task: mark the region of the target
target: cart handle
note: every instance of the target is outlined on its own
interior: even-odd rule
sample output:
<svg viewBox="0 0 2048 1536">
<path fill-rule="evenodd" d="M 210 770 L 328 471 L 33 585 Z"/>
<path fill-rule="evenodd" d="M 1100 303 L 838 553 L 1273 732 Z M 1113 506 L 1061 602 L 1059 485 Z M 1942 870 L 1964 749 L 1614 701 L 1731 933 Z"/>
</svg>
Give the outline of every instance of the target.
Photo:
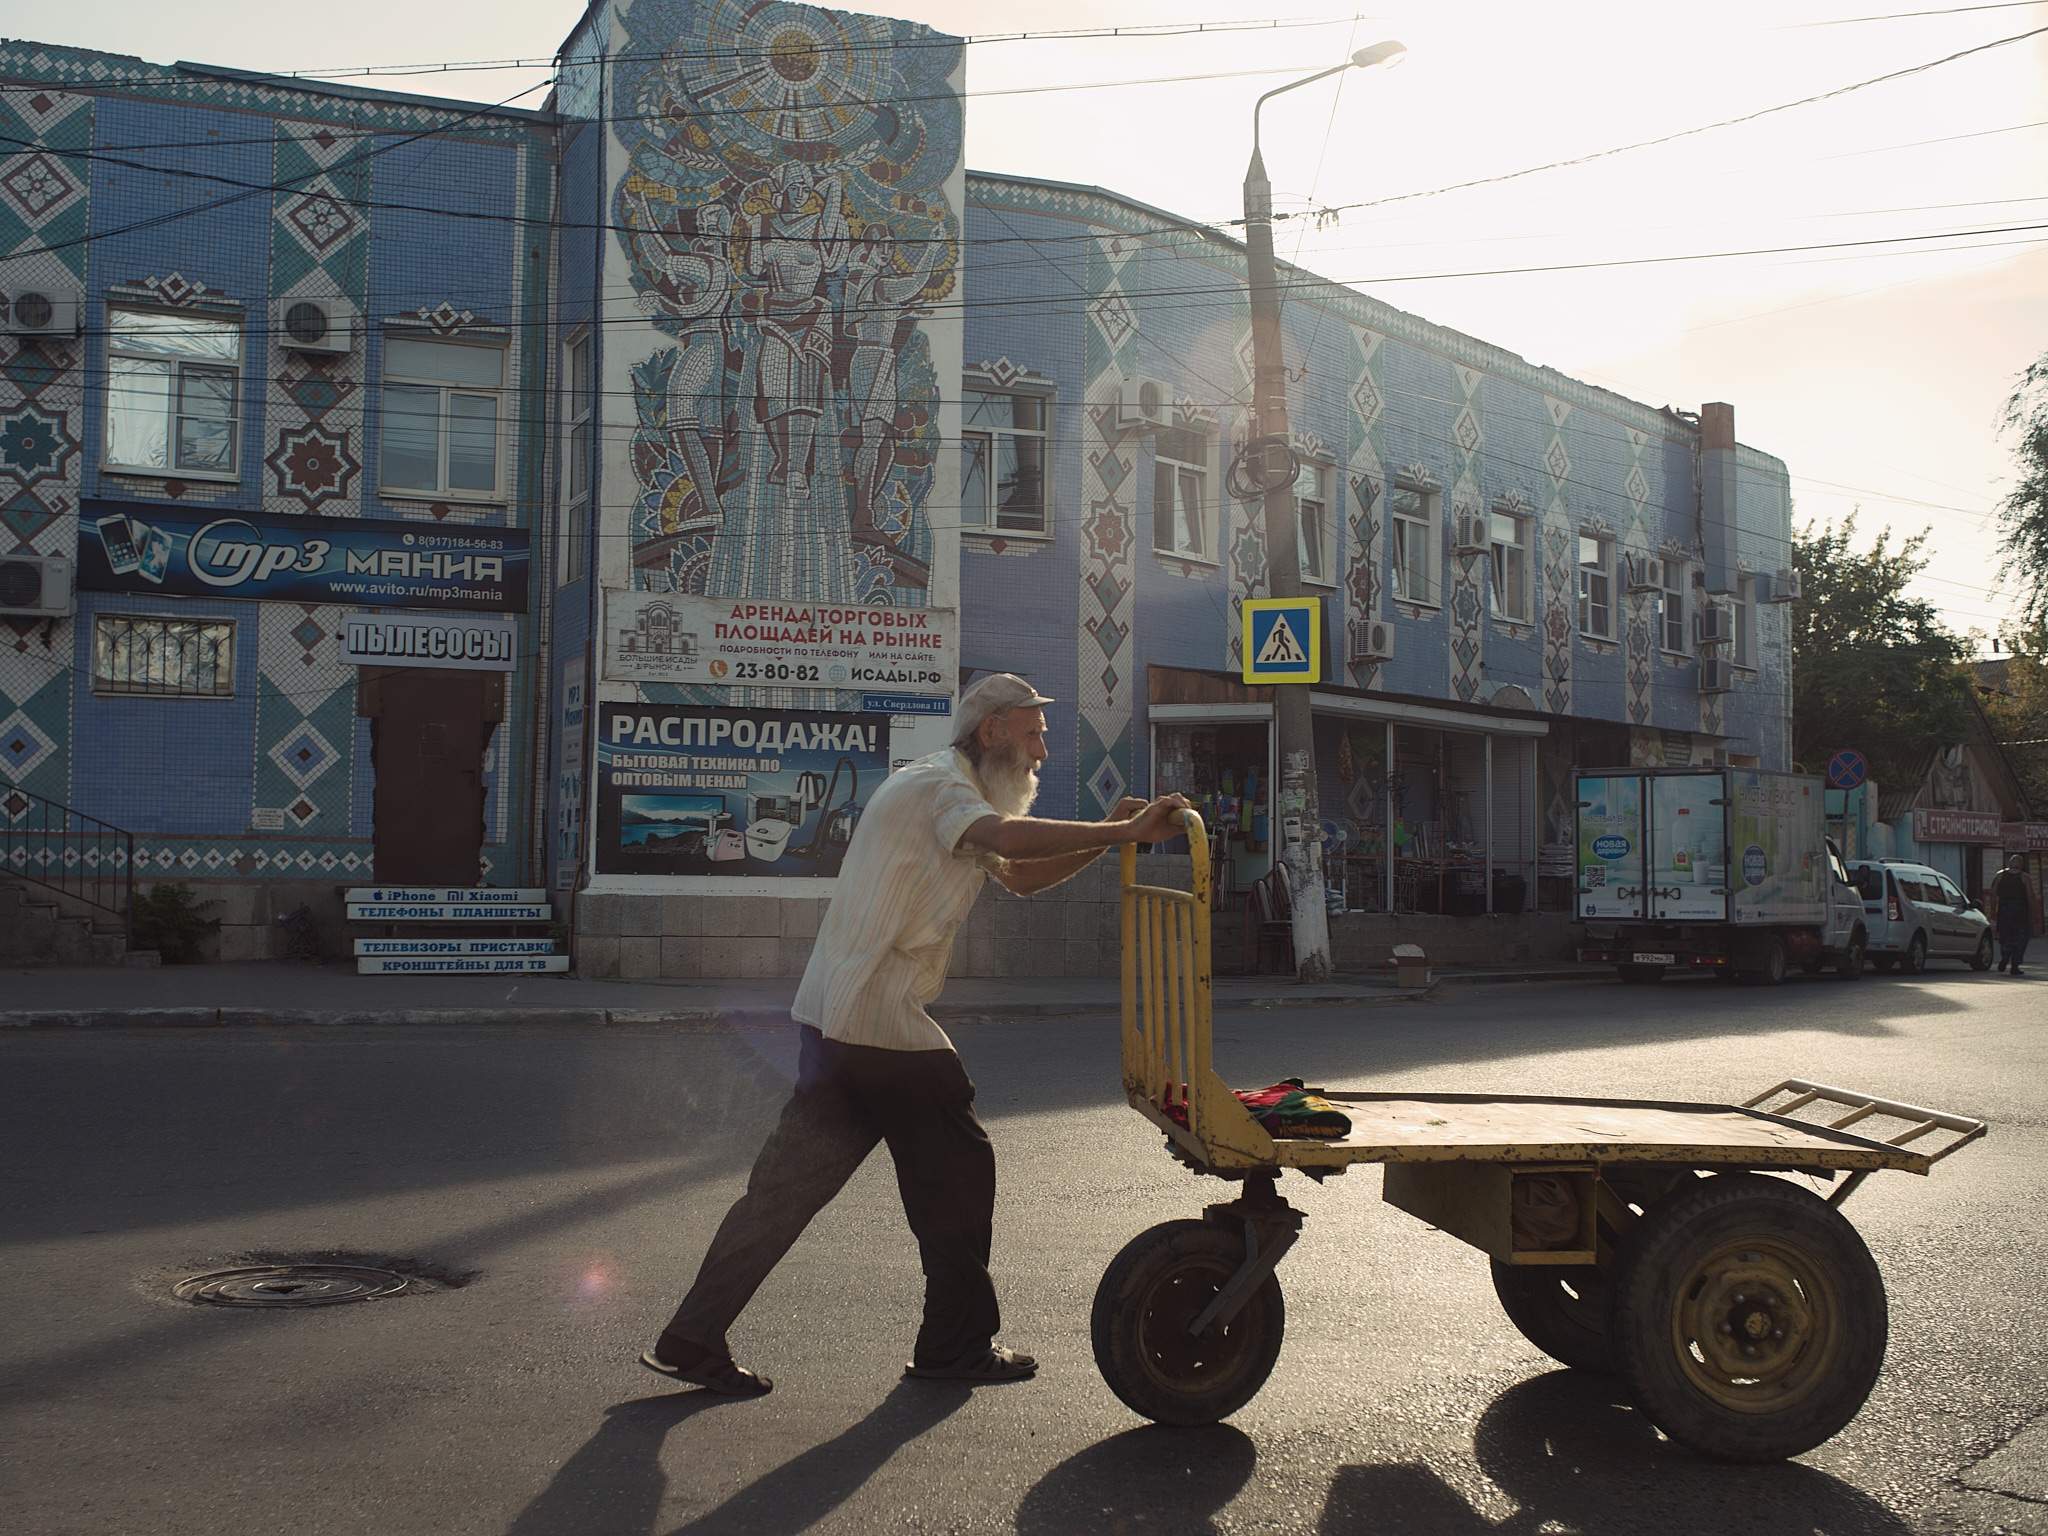
<svg viewBox="0 0 2048 1536">
<path fill-rule="evenodd" d="M 1847 1107 L 1850 1113 L 1827 1124 L 1830 1129 L 1845 1130 L 1874 1115 L 1912 1122 L 1907 1129 L 1887 1139 L 1887 1144 L 1901 1147 L 1939 1129 L 1953 1134 L 1954 1139 L 1929 1156 L 1929 1164 L 1937 1162 L 1987 1133 L 1988 1122 L 1799 1079 L 1788 1079 L 1741 1104 L 1743 1108 L 1756 1109 L 1783 1118 L 1791 1118 L 1808 1105 L 1820 1101 Z M 1794 1097 L 1770 1109 L 1763 1109 L 1767 1102 L 1787 1092 Z"/>
</svg>

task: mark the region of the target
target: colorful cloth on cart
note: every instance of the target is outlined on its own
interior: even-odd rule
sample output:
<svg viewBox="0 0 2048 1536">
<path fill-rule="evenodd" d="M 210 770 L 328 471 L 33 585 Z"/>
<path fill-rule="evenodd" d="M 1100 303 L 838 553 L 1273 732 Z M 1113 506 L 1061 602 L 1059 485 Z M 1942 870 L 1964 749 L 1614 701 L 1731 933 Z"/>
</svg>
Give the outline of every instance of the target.
<svg viewBox="0 0 2048 1536">
<path fill-rule="evenodd" d="M 1307 1089 L 1302 1079 L 1286 1079 L 1264 1088 L 1233 1090 L 1235 1096 L 1270 1135 L 1278 1138 L 1342 1140 L 1351 1130 L 1350 1118 L 1320 1095 Z M 1179 1124 L 1186 1125 L 1185 1087 L 1180 1101 L 1166 1106 L 1164 1111 Z"/>
</svg>

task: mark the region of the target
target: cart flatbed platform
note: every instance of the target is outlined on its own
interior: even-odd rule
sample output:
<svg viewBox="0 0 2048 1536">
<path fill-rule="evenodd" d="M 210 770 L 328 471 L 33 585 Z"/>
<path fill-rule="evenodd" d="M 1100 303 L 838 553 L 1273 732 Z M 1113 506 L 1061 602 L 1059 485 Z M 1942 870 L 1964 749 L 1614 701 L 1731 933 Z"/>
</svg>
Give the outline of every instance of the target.
<svg viewBox="0 0 2048 1536">
<path fill-rule="evenodd" d="M 1278 1166 L 1305 1167 L 1359 1163 L 1484 1161 L 1497 1163 L 1632 1162 L 1715 1164 L 1836 1170 L 1896 1169 L 1926 1174 L 1933 1157 L 1820 1125 L 1726 1104 L 1494 1095 L 1354 1093 L 1317 1089 L 1317 1094 L 1343 1109 L 1353 1124 L 1344 1138 L 1273 1138 Z"/>
</svg>

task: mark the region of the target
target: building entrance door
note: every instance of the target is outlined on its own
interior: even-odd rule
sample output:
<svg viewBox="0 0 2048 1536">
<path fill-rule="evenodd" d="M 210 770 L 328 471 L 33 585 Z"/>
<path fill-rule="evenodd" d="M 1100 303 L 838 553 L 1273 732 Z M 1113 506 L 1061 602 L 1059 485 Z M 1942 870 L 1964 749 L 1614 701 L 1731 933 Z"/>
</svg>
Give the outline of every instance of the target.
<svg viewBox="0 0 2048 1536">
<path fill-rule="evenodd" d="M 478 884 L 484 829 L 484 754 L 503 709 L 503 675 L 495 672 L 392 668 L 365 677 L 362 712 L 370 717 L 375 783 L 373 802 L 374 873 L 379 884 L 470 886 Z"/>
</svg>

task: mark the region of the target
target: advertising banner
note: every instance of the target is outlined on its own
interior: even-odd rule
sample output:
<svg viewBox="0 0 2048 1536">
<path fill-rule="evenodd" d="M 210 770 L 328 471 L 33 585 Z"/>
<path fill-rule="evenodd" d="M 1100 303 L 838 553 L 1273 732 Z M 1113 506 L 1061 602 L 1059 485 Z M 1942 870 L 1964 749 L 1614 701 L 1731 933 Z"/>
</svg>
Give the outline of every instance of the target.
<svg viewBox="0 0 2048 1536">
<path fill-rule="evenodd" d="M 596 708 L 596 869 L 600 874 L 813 877 L 834 877 L 864 808 L 890 768 L 890 719 L 882 715 L 795 710 L 746 710 L 709 707 L 600 703 Z"/>
<path fill-rule="evenodd" d="M 1732 804 L 1729 820 L 1731 915 L 1737 924 L 1801 924 L 1825 922 L 1827 914 L 1825 832 L 1821 781 L 1810 778 L 1751 770 L 1731 770 L 1729 776 Z"/>
<path fill-rule="evenodd" d="M 1642 917 L 1645 862 L 1643 845 L 1643 779 L 1641 775 L 1584 776 L 1576 779 L 1578 807 L 1578 914 L 1582 919 Z"/>
<path fill-rule="evenodd" d="M 1725 781 L 1720 771 L 1697 774 L 1655 774 L 1649 778 L 1651 850 L 1649 889 L 1652 918 L 1673 921 L 1718 921 L 1727 917 L 1729 888 L 1726 849 Z"/>
<path fill-rule="evenodd" d="M 343 660 L 351 664 L 433 668 L 440 669 L 513 671 L 517 660 L 517 620 L 512 616 L 474 616 L 356 613 L 345 619 L 342 640 Z"/>
<path fill-rule="evenodd" d="M 958 681 L 958 618 L 956 610 L 856 607 L 839 604 L 709 598 L 677 594 L 607 590 L 603 676 L 610 681 L 727 685 L 812 685 L 951 696 Z"/>
<path fill-rule="evenodd" d="M 1916 809 L 1914 813 L 1914 837 L 1917 842 L 1999 845 L 2004 838 L 2004 825 L 1998 812 Z"/>
<path fill-rule="evenodd" d="M 81 511 L 77 586 L 94 591 L 464 611 L 515 612 L 526 609 L 530 560 L 529 535 L 523 530 L 402 521 L 264 515 L 122 503 L 88 502 Z"/>
<path fill-rule="evenodd" d="M 2003 848 L 2009 851 L 2048 851 L 2048 822 L 2003 823 L 2001 830 Z"/>
</svg>

